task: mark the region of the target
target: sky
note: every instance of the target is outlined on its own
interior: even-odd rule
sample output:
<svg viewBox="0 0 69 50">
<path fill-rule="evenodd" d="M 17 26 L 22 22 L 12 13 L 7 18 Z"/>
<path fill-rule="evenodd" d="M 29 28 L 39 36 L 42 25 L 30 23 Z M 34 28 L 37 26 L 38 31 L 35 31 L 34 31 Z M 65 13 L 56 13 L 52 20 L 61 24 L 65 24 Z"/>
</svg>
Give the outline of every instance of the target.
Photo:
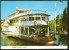
<svg viewBox="0 0 69 50">
<path fill-rule="evenodd" d="M 15 12 L 16 8 L 17 7 L 21 9 L 27 9 L 34 10 L 38 10 L 47 11 L 47 13 L 48 13 L 52 16 L 49 16 L 50 21 L 51 20 L 54 19 L 55 15 L 55 1 L 1 1 L 1 19 L 5 19 L 9 17 L 7 16 L 11 14 L 14 12 Z M 63 2 L 57 1 L 56 2 L 56 15 L 64 13 L 63 12 L 64 8 L 66 8 L 68 3 L 67 1 L 61 1 Z"/>
</svg>

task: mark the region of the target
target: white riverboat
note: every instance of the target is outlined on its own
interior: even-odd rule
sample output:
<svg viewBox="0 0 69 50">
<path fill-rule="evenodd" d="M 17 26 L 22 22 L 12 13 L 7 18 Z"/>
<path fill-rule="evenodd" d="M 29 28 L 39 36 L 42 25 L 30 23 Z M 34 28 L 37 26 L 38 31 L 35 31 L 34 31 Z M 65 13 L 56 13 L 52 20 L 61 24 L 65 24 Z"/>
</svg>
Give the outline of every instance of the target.
<svg viewBox="0 0 69 50">
<path fill-rule="evenodd" d="M 48 28 L 49 22 L 49 17 L 50 15 L 44 11 L 36 10 L 22 9 L 16 8 L 16 11 L 8 16 L 7 20 L 6 18 L 4 22 L 2 22 L 1 26 L 2 30 L 0 31 L 4 32 L 9 35 L 9 34 L 19 36 L 19 35 L 22 36 L 28 36 L 29 37 L 33 35 L 34 35 L 34 37 L 39 35 L 37 34 L 36 33 L 36 32 L 42 29 L 46 30 L 45 31 L 45 33 L 43 33 L 46 37 L 47 34 L 46 33 L 50 34 L 49 33 L 49 26 Z"/>
</svg>

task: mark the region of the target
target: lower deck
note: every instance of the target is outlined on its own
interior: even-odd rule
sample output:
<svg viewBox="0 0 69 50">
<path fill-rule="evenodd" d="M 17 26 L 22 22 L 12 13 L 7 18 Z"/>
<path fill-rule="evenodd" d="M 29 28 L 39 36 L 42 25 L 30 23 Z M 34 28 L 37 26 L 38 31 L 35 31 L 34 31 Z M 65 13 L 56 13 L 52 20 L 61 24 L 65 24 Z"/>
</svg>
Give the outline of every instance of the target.
<svg viewBox="0 0 69 50">
<path fill-rule="evenodd" d="M 30 35 L 33 36 L 31 35 L 38 36 L 45 36 L 48 32 L 48 26 L 31 26 L 27 27 L 21 27 L 20 33 L 22 34 L 20 35 Z M 42 32 L 42 33 L 41 34 L 41 32 Z"/>
</svg>

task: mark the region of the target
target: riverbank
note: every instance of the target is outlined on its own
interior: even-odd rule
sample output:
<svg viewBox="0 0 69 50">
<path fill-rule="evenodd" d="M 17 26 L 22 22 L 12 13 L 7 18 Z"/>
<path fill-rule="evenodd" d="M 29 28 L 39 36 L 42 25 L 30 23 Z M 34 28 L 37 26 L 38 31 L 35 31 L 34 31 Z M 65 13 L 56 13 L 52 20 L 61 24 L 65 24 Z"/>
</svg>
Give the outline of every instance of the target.
<svg viewBox="0 0 69 50">
<path fill-rule="evenodd" d="M 2 35 L 1 40 L 1 46 L 33 46 L 31 45 L 36 46 L 42 46 L 44 44 L 38 44 L 30 42 L 16 38 L 10 37 L 6 37 L 6 36 L 2 34 L 1 37 Z"/>
<path fill-rule="evenodd" d="M 2 44 L 0 45 L 5 46 L 47 46 L 45 44 L 40 42 L 39 44 L 39 40 L 36 39 L 37 38 L 32 39 L 34 38 L 29 38 L 23 37 L 27 39 L 14 38 L 15 37 L 8 37 L 4 34 L 1 35 L 1 40 Z M 62 40 L 64 41 L 59 40 L 62 42 L 58 42 L 64 44 L 64 46 L 67 45 L 67 41 Z M 46 39 L 40 39 L 41 41 L 45 40 L 48 41 Z M 28 40 L 32 40 L 33 42 L 28 41 Z M 34 39 L 36 42 L 36 43 L 35 44 Z M 36 40 L 37 40 L 38 41 L 36 41 Z"/>
</svg>

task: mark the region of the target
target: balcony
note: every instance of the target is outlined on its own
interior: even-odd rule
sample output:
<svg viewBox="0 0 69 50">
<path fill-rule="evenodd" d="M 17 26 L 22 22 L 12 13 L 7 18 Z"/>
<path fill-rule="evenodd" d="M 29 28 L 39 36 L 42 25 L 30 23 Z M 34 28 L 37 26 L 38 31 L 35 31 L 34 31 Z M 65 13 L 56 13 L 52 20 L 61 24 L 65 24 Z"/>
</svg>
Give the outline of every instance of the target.
<svg viewBox="0 0 69 50">
<path fill-rule="evenodd" d="M 47 22 L 43 21 L 23 21 L 22 23 L 21 21 L 21 26 L 30 26 L 41 25 L 47 25 Z"/>
<path fill-rule="evenodd" d="M 18 26 L 20 24 L 17 22 L 15 23 L 11 23 L 10 25 Z"/>
</svg>

